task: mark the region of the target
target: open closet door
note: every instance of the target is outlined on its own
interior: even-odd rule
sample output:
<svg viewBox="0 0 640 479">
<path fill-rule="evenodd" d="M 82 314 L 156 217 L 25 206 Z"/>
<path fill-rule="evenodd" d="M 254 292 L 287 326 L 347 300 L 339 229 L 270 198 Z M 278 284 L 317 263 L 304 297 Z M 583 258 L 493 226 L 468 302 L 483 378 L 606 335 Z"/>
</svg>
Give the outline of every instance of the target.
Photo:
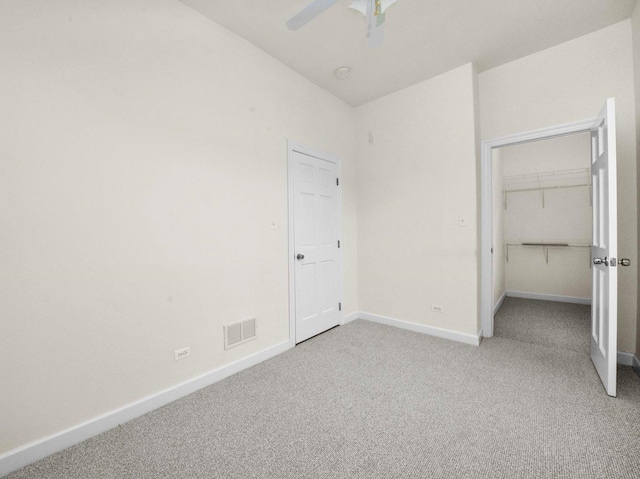
<svg viewBox="0 0 640 479">
<path fill-rule="evenodd" d="M 592 283 L 591 358 L 609 396 L 616 396 L 617 335 L 617 203 L 615 99 L 609 98 L 591 130 L 592 165 L 591 163 L 593 198 Z"/>
</svg>

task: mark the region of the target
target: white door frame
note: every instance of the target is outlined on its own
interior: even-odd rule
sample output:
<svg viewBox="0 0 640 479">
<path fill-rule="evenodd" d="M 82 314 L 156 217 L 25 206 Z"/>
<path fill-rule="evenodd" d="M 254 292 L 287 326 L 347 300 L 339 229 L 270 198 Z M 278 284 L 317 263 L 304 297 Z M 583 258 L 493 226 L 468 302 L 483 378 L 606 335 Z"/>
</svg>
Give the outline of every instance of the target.
<svg viewBox="0 0 640 479">
<path fill-rule="evenodd" d="M 336 164 L 337 177 L 341 179 L 341 158 L 333 154 L 308 147 L 288 139 L 287 144 L 288 168 L 288 236 L 289 296 L 289 342 L 292 348 L 296 343 L 296 330 L 295 263 L 294 204 L 294 172 L 293 153 L 296 152 Z M 343 307 L 340 313 L 340 324 L 344 324 L 343 275 L 343 239 L 342 210 L 342 183 L 340 182 L 337 191 L 338 226 L 337 230 L 338 238 L 341 243 L 338 254 L 339 287 L 339 300 Z"/>
<path fill-rule="evenodd" d="M 537 130 L 529 131 L 489 140 L 482 140 L 481 163 L 481 292 L 481 307 L 480 311 L 481 319 L 481 325 L 484 337 L 493 337 L 494 331 L 494 310 L 492 289 L 493 285 L 493 267 L 492 256 L 493 238 L 492 225 L 493 221 L 492 208 L 492 150 L 498 148 L 560 137 L 577 133 L 590 132 L 596 118 L 591 118 L 586 120 L 554 126 Z"/>
</svg>

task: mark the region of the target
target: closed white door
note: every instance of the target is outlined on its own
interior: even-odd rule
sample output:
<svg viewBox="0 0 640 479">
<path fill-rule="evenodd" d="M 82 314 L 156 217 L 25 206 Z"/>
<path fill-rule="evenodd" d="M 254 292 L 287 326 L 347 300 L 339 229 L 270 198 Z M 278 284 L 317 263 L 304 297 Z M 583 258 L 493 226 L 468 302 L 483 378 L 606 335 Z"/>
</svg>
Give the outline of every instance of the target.
<svg viewBox="0 0 640 479">
<path fill-rule="evenodd" d="M 294 151 L 292 155 L 293 181 L 294 253 L 295 259 L 294 273 L 295 309 L 295 342 L 298 343 L 338 325 L 341 321 L 340 248 L 338 233 L 338 184 L 337 163 Z"/>
<path fill-rule="evenodd" d="M 593 277 L 591 355 L 592 360 L 606 390 L 610 396 L 616 396 L 617 336 L 617 209 L 615 102 L 615 101 L 612 97 L 607 102 L 591 130 L 592 152 L 593 206 L 592 273 Z"/>
</svg>

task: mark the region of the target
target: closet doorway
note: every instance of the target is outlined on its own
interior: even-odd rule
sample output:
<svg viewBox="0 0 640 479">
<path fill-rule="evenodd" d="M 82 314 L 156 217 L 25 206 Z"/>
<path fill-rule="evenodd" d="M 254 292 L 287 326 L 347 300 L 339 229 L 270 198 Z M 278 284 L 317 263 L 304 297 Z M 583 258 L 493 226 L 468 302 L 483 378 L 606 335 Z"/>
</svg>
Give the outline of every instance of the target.
<svg viewBox="0 0 640 479">
<path fill-rule="evenodd" d="M 609 98 L 598 115 L 593 119 L 482 141 L 481 178 L 481 233 L 480 258 L 481 276 L 480 305 L 483 336 L 491 338 L 494 334 L 494 300 L 493 296 L 494 254 L 497 250 L 493 236 L 494 198 L 492 164 L 493 151 L 505 147 L 519 145 L 588 132 L 590 140 L 590 158 L 592 221 L 590 250 L 591 288 L 590 357 L 606 391 L 611 396 L 616 396 L 617 338 L 617 277 L 618 265 L 628 266 L 628 260 L 619 260 L 617 249 L 617 181 L 615 99 Z M 547 261 L 550 248 L 568 248 L 573 245 L 565 246 L 544 244 L 540 241 L 526 241 L 532 244 L 515 244 L 519 248 L 541 248 Z M 505 196 L 510 196 L 512 192 L 507 191 Z"/>
<path fill-rule="evenodd" d="M 592 280 L 591 261 L 592 201 L 590 160 L 591 141 L 589 131 L 566 136 L 494 149 L 492 153 L 493 215 L 493 277 L 492 294 L 494 305 L 494 335 L 583 354 L 590 355 L 590 340 Z"/>
</svg>

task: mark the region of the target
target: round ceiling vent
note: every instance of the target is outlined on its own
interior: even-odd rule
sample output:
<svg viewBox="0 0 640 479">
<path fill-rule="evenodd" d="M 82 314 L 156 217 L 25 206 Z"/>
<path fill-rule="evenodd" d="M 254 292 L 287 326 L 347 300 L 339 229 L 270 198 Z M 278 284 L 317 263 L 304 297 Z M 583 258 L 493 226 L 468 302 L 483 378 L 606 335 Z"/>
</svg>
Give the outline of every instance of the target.
<svg viewBox="0 0 640 479">
<path fill-rule="evenodd" d="M 350 74 L 350 68 L 346 67 L 340 67 L 342 68 L 338 68 L 335 72 L 335 77 L 339 80 L 344 80 L 348 78 Z"/>
</svg>

